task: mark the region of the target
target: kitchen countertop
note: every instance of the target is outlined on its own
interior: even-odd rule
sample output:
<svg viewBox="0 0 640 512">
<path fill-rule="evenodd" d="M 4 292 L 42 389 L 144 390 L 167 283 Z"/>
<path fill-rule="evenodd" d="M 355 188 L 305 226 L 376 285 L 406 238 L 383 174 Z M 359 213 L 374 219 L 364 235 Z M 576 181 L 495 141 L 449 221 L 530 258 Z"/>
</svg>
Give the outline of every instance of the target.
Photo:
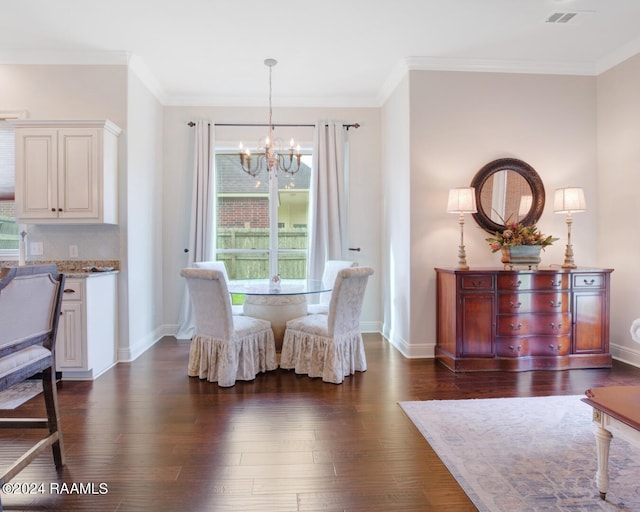
<svg viewBox="0 0 640 512">
<path fill-rule="evenodd" d="M 55 264 L 60 273 L 64 273 L 67 278 L 87 278 L 119 273 L 120 267 L 120 260 L 58 260 L 56 261 L 28 261 L 25 265 L 48 264 Z M 17 261 L 0 262 L 0 267 L 5 266 L 17 266 Z M 93 271 L 87 270 L 91 268 L 99 269 Z M 112 270 L 101 270 L 107 268 Z"/>
</svg>

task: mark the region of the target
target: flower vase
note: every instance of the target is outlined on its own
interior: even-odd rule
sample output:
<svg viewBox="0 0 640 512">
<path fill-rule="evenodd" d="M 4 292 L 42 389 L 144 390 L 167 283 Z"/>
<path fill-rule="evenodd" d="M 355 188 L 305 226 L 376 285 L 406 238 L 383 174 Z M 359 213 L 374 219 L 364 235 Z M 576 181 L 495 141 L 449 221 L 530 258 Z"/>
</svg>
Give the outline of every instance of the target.
<svg viewBox="0 0 640 512">
<path fill-rule="evenodd" d="M 517 246 L 504 246 L 501 248 L 502 256 L 501 261 L 504 265 L 504 269 L 513 269 L 514 266 L 525 266 L 531 269 L 537 267 L 541 260 L 540 253 L 543 246 L 537 245 L 521 245 Z"/>
</svg>

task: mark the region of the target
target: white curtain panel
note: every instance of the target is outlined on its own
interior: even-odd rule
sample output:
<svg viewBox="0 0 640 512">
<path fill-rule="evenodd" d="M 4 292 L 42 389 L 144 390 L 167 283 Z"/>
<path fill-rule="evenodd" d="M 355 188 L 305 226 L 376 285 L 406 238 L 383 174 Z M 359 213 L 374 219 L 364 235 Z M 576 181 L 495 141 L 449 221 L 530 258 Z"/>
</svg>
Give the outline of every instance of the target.
<svg viewBox="0 0 640 512">
<path fill-rule="evenodd" d="M 213 193 L 214 145 L 214 127 L 212 122 L 200 120 L 196 122 L 194 129 L 194 161 L 192 203 L 188 251 L 188 266 L 192 267 L 195 261 L 205 261 L 210 259 L 211 251 L 211 244 L 214 232 L 213 219 L 213 211 L 214 197 Z M 195 323 L 188 291 L 185 286 L 176 335 L 176 339 L 191 339 L 195 331 Z"/>
<path fill-rule="evenodd" d="M 310 196 L 310 204 L 308 276 L 314 279 L 321 279 L 326 260 L 344 260 L 347 243 L 348 168 L 346 146 L 347 132 L 342 122 L 318 122 L 315 127 L 312 172 Z"/>
</svg>

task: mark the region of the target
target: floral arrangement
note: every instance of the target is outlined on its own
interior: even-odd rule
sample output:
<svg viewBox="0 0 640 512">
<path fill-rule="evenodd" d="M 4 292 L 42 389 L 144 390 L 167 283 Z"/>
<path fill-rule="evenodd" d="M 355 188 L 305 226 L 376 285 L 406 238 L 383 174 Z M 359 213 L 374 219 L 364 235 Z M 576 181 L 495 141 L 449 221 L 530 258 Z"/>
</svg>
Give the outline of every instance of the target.
<svg viewBox="0 0 640 512">
<path fill-rule="evenodd" d="M 525 226 L 519 223 L 514 222 L 507 223 L 505 229 L 501 232 L 496 232 L 494 237 L 485 238 L 490 245 L 492 252 L 496 252 L 505 246 L 539 245 L 543 249 L 559 239 L 551 236 L 546 236 L 541 233 L 535 225 Z"/>
</svg>

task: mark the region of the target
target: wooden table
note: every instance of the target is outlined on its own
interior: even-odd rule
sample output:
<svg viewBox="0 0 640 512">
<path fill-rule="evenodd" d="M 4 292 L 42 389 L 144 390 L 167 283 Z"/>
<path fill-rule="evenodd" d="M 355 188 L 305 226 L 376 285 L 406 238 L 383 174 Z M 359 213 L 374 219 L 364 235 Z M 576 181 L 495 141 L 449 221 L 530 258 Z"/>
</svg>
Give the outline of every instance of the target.
<svg viewBox="0 0 640 512">
<path fill-rule="evenodd" d="M 581 400 L 593 407 L 593 422 L 596 428 L 595 432 L 597 451 L 597 469 L 595 478 L 601 499 L 605 499 L 609 484 L 608 465 L 609 449 L 611 440 L 614 434 L 640 448 L 640 386 L 610 386 L 590 389 L 585 392 L 587 397 Z"/>
</svg>

